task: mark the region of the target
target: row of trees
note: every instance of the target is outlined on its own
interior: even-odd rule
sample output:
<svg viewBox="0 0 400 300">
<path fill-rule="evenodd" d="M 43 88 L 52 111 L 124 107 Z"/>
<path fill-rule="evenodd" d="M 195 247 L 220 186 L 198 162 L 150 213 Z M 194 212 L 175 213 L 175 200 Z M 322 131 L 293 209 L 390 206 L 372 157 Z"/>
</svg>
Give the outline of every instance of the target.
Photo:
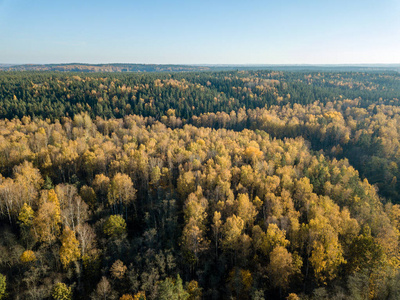
<svg viewBox="0 0 400 300">
<path fill-rule="evenodd" d="M 74 116 L 84 111 L 94 118 L 98 116 L 105 118 L 123 117 L 132 113 L 143 116 L 150 116 L 158 119 L 167 114 L 168 109 L 174 109 L 177 117 L 187 120 L 194 116 L 210 112 L 227 112 L 236 111 L 241 108 L 253 109 L 273 105 L 285 105 L 289 103 L 308 104 L 318 101 L 323 103 L 338 100 L 342 97 L 351 99 L 360 98 L 360 105 L 366 107 L 373 103 L 391 104 L 399 105 L 399 73 L 339 73 L 255 71 L 237 71 L 232 72 L 173 73 L 131 74 L 99 73 L 94 74 L 72 73 L 8 72 L 0 72 L 0 117 L 11 119 L 15 117 L 37 116 L 54 120 L 66 116 Z"/>
</svg>

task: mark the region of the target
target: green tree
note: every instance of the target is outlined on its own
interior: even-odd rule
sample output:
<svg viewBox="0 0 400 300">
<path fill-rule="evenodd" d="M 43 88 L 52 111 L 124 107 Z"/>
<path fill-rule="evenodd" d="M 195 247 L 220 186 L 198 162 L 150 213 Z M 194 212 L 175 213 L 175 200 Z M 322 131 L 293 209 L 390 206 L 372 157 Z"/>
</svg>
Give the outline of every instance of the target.
<svg viewBox="0 0 400 300">
<path fill-rule="evenodd" d="M 2 274 L 0 274 L 0 299 L 4 299 L 6 295 L 6 276 Z"/>
<path fill-rule="evenodd" d="M 54 285 L 53 288 L 51 295 L 52 295 L 53 299 L 58 300 L 71 300 L 72 298 L 72 291 L 71 287 L 69 287 L 64 283 L 59 282 Z"/>
<path fill-rule="evenodd" d="M 250 271 L 238 268 L 234 268 L 229 274 L 228 281 L 228 286 L 230 291 L 234 297 L 232 298 L 239 299 L 250 299 L 250 291 L 253 284 L 253 277 Z"/>
<path fill-rule="evenodd" d="M 380 266 L 383 265 L 384 255 L 383 249 L 381 245 L 371 236 L 371 232 L 370 228 L 367 224 L 366 226 L 364 226 L 361 234 L 355 238 L 353 242 L 350 247 L 349 256 L 348 268 L 351 273 L 355 272 L 359 272 L 365 270 L 369 270 L 371 271 Z"/>
<path fill-rule="evenodd" d="M 183 287 L 182 279 L 181 278 L 178 273 L 176 280 L 174 280 L 169 277 L 159 283 L 158 290 L 158 299 L 163 300 L 184 300 L 188 299 L 190 295 L 189 294 Z"/>
<path fill-rule="evenodd" d="M 126 231 L 126 223 L 122 216 L 120 215 L 111 215 L 106 221 L 103 228 L 103 232 L 108 236 L 113 238 L 117 238 L 122 236 Z"/>
</svg>

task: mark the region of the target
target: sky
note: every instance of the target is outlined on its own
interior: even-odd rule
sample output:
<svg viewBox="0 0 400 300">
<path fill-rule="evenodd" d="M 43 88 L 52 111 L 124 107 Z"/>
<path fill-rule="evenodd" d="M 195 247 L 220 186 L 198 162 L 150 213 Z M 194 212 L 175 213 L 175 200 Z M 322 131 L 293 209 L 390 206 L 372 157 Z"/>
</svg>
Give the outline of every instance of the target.
<svg viewBox="0 0 400 300">
<path fill-rule="evenodd" d="M 250 0 L 245 1 L 227 0 L 172 0 L 168 1 L 148 0 L 144 1 L 62 0 L 0 0 L 0 63 L 9 64 L 33 63 L 37 64 L 56 63 L 125 63 L 168 64 L 355 64 L 400 63 L 400 0 Z"/>
</svg>

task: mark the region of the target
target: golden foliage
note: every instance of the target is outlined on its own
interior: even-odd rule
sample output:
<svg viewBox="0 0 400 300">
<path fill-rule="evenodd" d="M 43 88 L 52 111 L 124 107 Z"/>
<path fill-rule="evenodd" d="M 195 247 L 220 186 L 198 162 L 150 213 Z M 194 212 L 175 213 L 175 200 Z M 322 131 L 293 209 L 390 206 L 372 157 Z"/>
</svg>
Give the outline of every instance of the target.
<svg viewBox="0 0 400 300">
<path fill-rule="evenodd" d="M 80 258 L 80 254 L 81 254 L 79 247 L 79 241 L 76 239 L 75 232 L 68 227 L 65 227 L 61 239 L 61 244 L 59 255 L 60 253 L 60 258 L 62 265 L 63 263 L 64 268 L 68 268 L 69 264 L 75 261 Z"/>
<path fill-rule="evenodd" d="M 20 261 L 23 263 L 28 263 L 36 261 L 36 257 L 35 253 L 31 250 L 26 250 L 21 254 L 20 259 Z"/>
</svg>

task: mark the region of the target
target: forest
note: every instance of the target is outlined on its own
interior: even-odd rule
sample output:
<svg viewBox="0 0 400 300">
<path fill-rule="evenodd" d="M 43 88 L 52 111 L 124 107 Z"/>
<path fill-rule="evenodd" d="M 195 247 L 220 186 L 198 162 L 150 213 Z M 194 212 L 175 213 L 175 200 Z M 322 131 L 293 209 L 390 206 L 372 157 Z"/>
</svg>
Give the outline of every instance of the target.
<svg viewBox="0 0 400 300">
<path fill-rule="evenodd" d="M 133 73 L 109 73 L 0 71 L 0 299 L 114 299 L 118 300 L 171 299 L 183 300 L 218 299 L 286 299 L 290 300 L 345 299 L 400 299 L 400 181 L 400 73 L 393 71 L 328 71 L 229 70 L 217 71 Z"/>
</svg>

